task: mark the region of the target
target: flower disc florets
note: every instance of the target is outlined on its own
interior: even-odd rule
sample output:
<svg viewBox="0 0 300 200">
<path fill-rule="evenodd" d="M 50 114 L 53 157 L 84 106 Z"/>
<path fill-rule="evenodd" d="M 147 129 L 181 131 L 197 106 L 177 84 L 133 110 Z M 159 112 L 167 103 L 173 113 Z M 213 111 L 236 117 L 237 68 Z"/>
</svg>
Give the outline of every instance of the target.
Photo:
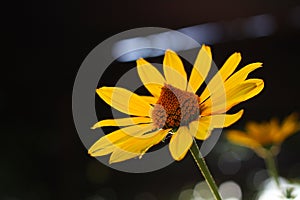
<svg viewBox="0 0 300 200">
<path fill-rule="evenodd" d="M 199 105 L 199 100 L 198 96 L 193 93 L 181 90 L 170 85 L 166 84 L 162 88 L 160 96 L 153 109 L 152 114 L 152 118 L 156 127 L 165 129 L 170 128 L 174 129 L 180 126 L 184 126 L 188 125 L 192 121 L 197 120 L 200 114 Z"/>
</svg>

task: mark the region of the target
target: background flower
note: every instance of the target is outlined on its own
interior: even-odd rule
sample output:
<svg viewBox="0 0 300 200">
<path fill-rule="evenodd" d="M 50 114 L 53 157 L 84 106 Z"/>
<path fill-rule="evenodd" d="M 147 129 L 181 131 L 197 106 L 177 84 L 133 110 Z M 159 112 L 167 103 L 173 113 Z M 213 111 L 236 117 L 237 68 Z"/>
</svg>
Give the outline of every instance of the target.
<svg viewBox="0 0 300 200">
<path fill-rule="evenodd" d="M 274 154 L 276 154 L 278 149 L 281 144 L 286 138 L 300 130 L 300 124 L 297 113 L 292 113 L 287 117 L 280 123 L 278 119 L 273 118 L 268 122 L 257 123 L 255 122 L 249 122 L 246 124 L 245 131 L 235 130 L 229 130 L 226 135 L 228 140 L 233 143 L 253 149 L 259 156 L 265 157 L 265 149 L 269 149 L 273 150 Z"/>
</svg>

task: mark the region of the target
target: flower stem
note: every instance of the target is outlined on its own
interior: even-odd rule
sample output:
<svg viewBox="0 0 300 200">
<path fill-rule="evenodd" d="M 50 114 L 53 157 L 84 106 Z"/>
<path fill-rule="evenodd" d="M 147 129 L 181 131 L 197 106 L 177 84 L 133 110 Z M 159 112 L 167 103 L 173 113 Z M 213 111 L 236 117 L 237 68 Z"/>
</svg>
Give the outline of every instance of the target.
<svg viewBox="0 0 300 200">
<path fill-rule="evenodd" d="M 218 191 L 218 188 L 212 176 L 204 159 L 201 153 L 195 140 L 194 140 L 192 145 L 190 149 L 190 151 L 198 167 L 206 181 L 215 199 L 216 200 L 220 200 L 222 199 Z"/>
<path fill-rule="evenodd" d="M 279 180 L 278 171 L 276 165 L 275 159 L 272 153 L 270 152 L 268 152 L 264 159 L 265 161 L 266 166 L 270 176 L 274 179 L 278 187 L 280 187 Z"/>
</svg>

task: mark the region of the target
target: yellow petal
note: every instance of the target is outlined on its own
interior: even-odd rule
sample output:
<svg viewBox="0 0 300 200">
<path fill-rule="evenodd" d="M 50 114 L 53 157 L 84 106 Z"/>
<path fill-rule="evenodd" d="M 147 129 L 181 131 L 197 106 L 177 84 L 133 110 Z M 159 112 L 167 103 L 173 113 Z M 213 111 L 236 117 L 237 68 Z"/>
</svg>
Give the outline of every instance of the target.
<svg viewBox="0 0 300 200">
<path fill-rule="evenodd" d="M 231 130 L 226 133 L 226 136 L 229 141 L 238 145 L 243 146 L 256 150 L 260 148 L 262 148 L 261 144 L 259 143 L 254 139 L 248 136 L 244 132 L 236 130 Z"/>
<path fill-rule="evenodd" d="M 110 154 L 116 150 L 117 148 L 117 146 L 111 145 L 93 152 L 92 153 L 89 149 L 89 154 L 94 157 L 102 156 Z"/>
<path fill-rule="evenodd" d="M 110 158 L 110 163 L 118 162 L 122 161 L 139 156 L 141 157 L 149 148 L 161 142 L 166 136 L 170 130 L 171 129 L 168 129 L 164 130 L 159 130 L 137 137 L 133 137 L 129 138 L 126 142 L 124 142 L 117 147 L 119 148 L 115 150 L 112 154 Z"/>
<path fill-rule="evenodd" d="M 143 153 L 144 150 L 162 141 L 169 132 L 172 129 L 160 129 L 150 133 L 144 134 L 137 137 L 131 137 L 125 142 L 119 145 L 120 148 L 127 151 L 132 152 L 139 153 Z"/>
<path fill-rule="evenodd" d="M 218 98 L 214 96 L 210 97 L 205 101 L 200 104 L 201 117 L 202 116 L 209 116 L 214 114 L 218 114 L 226 112 L 228 110 L 227 107 L 226 93 L 225 91 L 223 95 L 224 96 L 218 96 Z"/>
<path fill-rule="evenodd" d="M 230 78 L 226 80 L 225 85 L 226 88 L 234 87 L 234 85 L 236 85 L 242 82 L 243 81 L 245 81 L 249 73 L 250 73 L 256 69 L 262 67 L 262 63 L 258 62 L 256 63 L 252 63 L 248 65 L 247 65 L 241 69 L 237 72 L 233 74 Z"/>
<path fill-rule="evenodd" d="M 152 122 L 152 120 L 151 118 L 141 117 L 129 117 L 129 118 L 111 119 L 103 120 L 96 123 L 91 129 L 94 129 L 102 127 L 111 126 L 127 126 L 131 125 L 144 123 L 148 123 Z"/>
<path fill-rule="evenodd" d="M 136 136 L 134 137 L 138 137 L 140 136 L 146 132 L 150 131 L 153 129 L 153 125 L 151 124 L 149 125 L 143 124 L 139 125 L 136 125 L 123 128 L 115 131 L 102 137 L 91 146 L 89 150 L 89 155 L 90 153 L 93 157 L 97 151 L 102 150 L 106 148 L 111 148 L 111 146 L 115 146 L 127 140 L 131 137 Z"/>
<path fill-rule="evenodd" d="M 109 160 L 109 164 L 110 164 L 123 161 L 131 159 L 136 157 L 140 155 L 137 153 L 128 152 L 123 150 L 119 148 L 117 148 L 111 155 Z"/>
<path fill-rule="evenodd" d="M 273 118 L 270 122 L 265 122 L 258 124 L 257 128 L 257 132 L 252 132 L 248 133 L 249 136 L 253 138 L 258 142 L 263 145 L 267 145 L 274 144 L 275 138 L 277 138 L 278 135 L 282 135 L 282 132 L 281 134 L 280 129 L 278 119 Z"/>
<path fill-rule="evenodd" d="M 226 92 L 227 100 L 228 101 L 227 105 L 229 108 L 229 109 L 235 105 L 243 101 L 245 101 L 255 96 L 261 92 L 264 87 L 264 83 L 263 80 L 259 79 L 248 79 L 238 86 L 231 89 L 228 89 L 228 92 Z"/>
<path fill-rule="evenodd" d="M 256 138 L 256 140 L 262 142 L 260 143 L 265 143 L 263 142 L 265 139 L 267 135 L 268 138 L 268 135 L 264 133 L 268 132 L 268 130 L 266 130 L 266 126 L 262 124 L 259 124 L 255 122 L 248 122 L 245 127 L 246 132 L 248 133 L 249 137 Z"/>
<path fill-rule="evenodd" d="M 286 117 L 282 123 L 281 128 L 277 127 L 277 131 L 278 133 L 273 139 L 275 143 L 282 143 L 286 138 L 295 133 L 299 131 L 300 129 L 300 123 L 298 120 L 298 115 L 297 113 L 293 113 Z M 276 125 L 278 125 L 278 123 L 274 125 L 272 125 L 276 130 Z"/>
<path fill-rule="evenodd" d="M 159 71 L 152 65 L 143 59 L 141 58 L 136 61 L 137 63 L 137 69 L 139 76 L 141 80 L 144 85 L 153 96 L 158 97 L 160 96 L 161 89 L 164 85 L 166 82 L 166 81 Z"/>
<path fill-rule="evenodd" d="M 144 99 L 130 91 L 123 88 L 115 87 L 103 87 L 96 90 L 97 93 L 106 103 L 110 105 L 114 108 L 122 112 L 130 115 L 143 116 L 149 116 L 151 108 L 151 105 L 143 100 Z"/>
<path fill-rule="evenodd" d="M 245 111 L 241 110 L 240 111 L 234 114 L 222 114 L 209 116 L 207 117 L 211 117 L 211 122 L 213 127 L 216 128 L 220 128 L 227 127 L 231 125 L 240 119 L 243 114 L 243 112 Z"/>
<path fill-rule="evenodd" d="M 206 140 L 210 135 L 213 129 L 213 127 L 211 125 L 211 118 L 209 117 L 201 117 L 199 120 L 191 122 L 189 125 L 190 134 L 194 136 L 196 139 L 201 140 Z"/>
<path fill-rule="evenodd" d="M 260 84 L 261 79 L 259 82 L 258 79 L 250 79 L 248 80 L 243 82 L 235 85 L 233 87 L 229 87 L 222 89 L 217 90 L 213 93 L 211 94 L 211 98 L 215 98 L 213 100 L 214 102 L 212 103 L 217 103 L 220 101 L 224 101 L 224 99 L 220 99 L 224 96 L 225 93 L 226 97 L 226 100 L 232 99 L 238 97 L 244 97 L 245 95 L 256 87 L 256 85 Z"/>
<path fill-rule="evenodd" d="M 140 96 L 144 101 L 148 103 L 153 105 L 154 103 L 155 105 L 158 100 L 157 98 L 149 96 Z"/>
<path fill-rule="evenodd" d="M 182 62 L 178 55 L 174 52 L 170 50 L 167 50 L 164 57 L 163 66 L 164 73 L 167 83 L 178 88 L 182 90 L 186 90 L 187 80 L 187 76 Z"/>
<path fill-rule="evenodd" d="M 300 123 L 298 119 L 298 115 L 297 113 L 293 113 L 289 115 L 282 123 L 281 130 L 284 135 L 288 136 L 300 130 Z"/>
<path fill-rule="evenodd" d="M 240 110 L 240 111 L 234 114 L 226 114 L 214 115 L 201 117 L 200 120 L 202 119 L 203 120 L 210 121 L 210 127 L 217 128 L 222 128 L 227 127 L 231 125 L 241 118 L 244 112 L 244 110 Z M 201 124 L 201 121 L 200 122 Z"/>
<path fill-rule="evenodd" d="M 205 79 L 209 71 L 211 66 L 212 56 L 211 50 L 209 46 L 203 45 L 202 44 L 201 50 L 200 50 L 193 67 L 189 81 L 187 90 L 190 92 L 191 92 L 195 93 L 201 85 Z"/>
<path fill-rule="evenodd" d="M 220 90 L 212 95 L 213 96 L 209 98 L 215 99 L 213 100 L 207 101 L 203 103 L 204 105 L 201 110 L 201 114 L 206 115 L 209 113 L 213 114 L 222 113 L 226 112 L 227 111 L 231 108 L 239 103 L 247 100 L 253 97 L 262 91 L 264 84 L 263 80 L 259 79 L 248 79 L 242 83 L 232 88 L 226 88 L 226 99 L 224 102 L 224 91 Z"/>
<path fill-rule="evenodd" d="M 208 99 L 215 91 L 221 91 L 222 88 L 223 92 L 225 89 L 224 80 L 223 80 L 221 75 L 220 72 L 217 72 L 201 94 L 200 97 L 200 103 L 202 103 Z"/>
<path fill-rule="evenodd" d="M 179 127 L 178 131 L 173 135 L 170 141 L 169 148 L 170 152 L 172 156 L 175 160 L 179 161 L 184 158 L 184 157 L 191 146 L 193 141 L 193 139 L 189 132 L 188 128 L 185 126 L 181 126 L 183 127 Z"/>
<path fill-rule="evenodd" d="M 246 132 L 249 134 L 253 132 L 255 132 L 255 136 L 257 133 L 258 135 L 260 131 L 259 130 L 259 124 L 255 122 L 250 121 L 248 122 L 247 123 L 245 127 Z"/>
<path fill-rule="evenodd" d="M 200 98 L 203 102 L 205 100 L 215 91 L 221 88 L 224 88 L 224 83 L 227 78 L 234 72 L 239 63 L 241 59 L 241 57 L 240 53 L 234 53 L 229 57 L 220 70 L 212 79 L 208 84 L 207 86 L 201 95 Z"/>
<path fill-rule="evenodd" d="M 221 74 L 223 80 L 225 80 L 234 72 L 241 60 L 241 54 L 239 53 L 235 53 L 231 55 L 226 61 L 220 70 L 220 74 Z"/>
<path fill-rule="evenodd" d="M 217 99 L 220 99 L 220 101 L 224 102 L 226 101 L 225 97 L 228 96 L 230 96 L 230 94 L 228 94 L 228 91 L 235 87 L 244 82 L 247 77 L 249 73 L 256 69 L 260 67 L 262 67 L 262 63 L 253 63 L 246 66 L 234 74 L 228 79 L 226 81 L 224 85 L 223 83 L 223 87 L 215 88 L 211 88 L 210 90 L 214 91 L 209 93 L 212 99 L 211 99 L 207 102 L 204 104 L 212 104 L 212 102 L 216 104 L 219 104 Z M 220 109 L 226 111 L 226 106 L 223 106 L 223 109 Z M 202 104 L 204 99 L 200 99 Z M 221 80 L 219 85 L 222 85 Z M 210 112 L 214 113 L 216 112 L 212 111 Z M 202 97 L 200 98 L 203 98 L 203 95 L 201 95 Z M 205 105 L 208 106 L 209 108 L 209 105 Z"/>
<path fill-rule="evenodd" d="M 194 121 L 189 124 L 190 134 L 192 135 L 199 140 L 205 140 L 209 137 L 211 133 L 214 128 L 220 128 L 227 127 L 231 125 L 241 118 L 242 114 L 243 114 L 243 110 L 241 110 L 237 113 L 233 114 L 224 114 L 208 116 L 202 116 L 198 121 Z"/>
</svg>

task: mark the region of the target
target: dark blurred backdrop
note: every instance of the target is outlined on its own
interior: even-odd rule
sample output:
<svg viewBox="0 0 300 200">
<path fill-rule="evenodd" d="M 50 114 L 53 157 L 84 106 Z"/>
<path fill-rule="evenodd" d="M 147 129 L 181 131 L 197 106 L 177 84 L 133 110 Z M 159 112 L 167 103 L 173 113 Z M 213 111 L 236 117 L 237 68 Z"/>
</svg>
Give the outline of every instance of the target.
<svg viewBox="0 0 300 200">
<path fill-rule="evenodd" d="M 72 117 L 71 100 L 73 83 L 77 72 L 83 60 L 94 47 L 107 38 L 122 31 L 139 27 L 153 26 L 175 29 L 211 22 L 233 21 L 237 19 L 263 14 L 270 14 L 275 17 L 277 25 L 275 30 L 271 35 L 257 38 L 230 38 L 212 45 L 214 61 L 220 66 L 230 54 L 236 51 L 242 52 L 243 58 L 241 66 L 254 61 L 262 61 L 265 67 L 255 72 L 255 76 L 263 78 L 265 82 L 265 88 L 262 94 L 240 105 L 245 108 L 244 117 L 232 128 L 241 128 L 247 120 L 266 120 L 273 116 L 281 118 L 294 111 L 299 112 L 300 105 L 299 96 L 300 38 L 299 1 L 259 0 L 201 1 L 158 0 L 146 1 L 98 1 L 94 0 L 80 1 L 39 1 L 32 1 L 13 1 L 3 3 L 1 17 L 3 35 L 1 84 L 0 109 L 2 116 L 0 132 L 1 132 L 0 199 L 8 200 L 63 199 L 107 199 L 111 200 L 122 199 L 155 199 L 162 200 L 177 199 L 181 190 L 191 187 L 203 179 L 198 172 L 190 154 L 183 160 L 158 171 L 145 174 L 129 174 L 111 169 L 100 163 L 94 158 L 88 156 L 87 152 L 76 132 Z M 250 153 L 247 160 L 241 162 L 236 172 L 227 174 L 219 165 L 220 148 L 216 146 L 215 150 L 206 158 L 218 184 L 228 180 L 233 180 L 241 186 L 245 199 L 251 199 L 256 189 L 250 180 L 252 171 L 264 168 L 263 161 Z M 289 178 L 300 178 L 300 169 L 299 150 L 300 138 L 299 134 L 291 137 L 283 144 L 282 151 L 278 157 L 280 174 Z M 222 147 L 226 142 L 223 137 L 219 142 Z M 224 167 L 233 167 L 225 162 Z M 245 176 L 249 173 L 250 179 Z"/>
</svg>

